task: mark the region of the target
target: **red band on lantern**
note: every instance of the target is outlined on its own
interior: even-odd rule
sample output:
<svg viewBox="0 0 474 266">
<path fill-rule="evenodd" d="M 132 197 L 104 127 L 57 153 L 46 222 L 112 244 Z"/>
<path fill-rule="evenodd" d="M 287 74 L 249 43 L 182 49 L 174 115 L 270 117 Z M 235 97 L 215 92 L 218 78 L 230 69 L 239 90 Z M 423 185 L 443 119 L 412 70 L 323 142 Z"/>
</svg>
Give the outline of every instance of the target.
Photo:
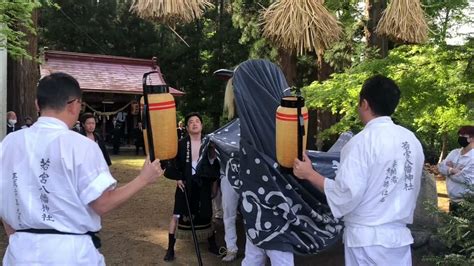
<svg viewBox="0 0 474 266">
<path fill-rule="evenodd" d="M 158 110 L 162 110 L 166 109 L 175 108 L 175 102 L 173 101 L 168 101 L 166 102 L 154 103 L 150 104 L 149 110 L 151 111 Z"/>
<path fill-rule="evenodd" d="M 295 114 L 290 114 L 278 113 L 277 111 L 276 115 L 276 119 L 286 121 L 297 121 L 297 115 Z M 304 113 L 303 115 L 302 113 L 304 121 L 305 120 L 308 120 L 309 116 L 308 113 Z"/>
</svg>

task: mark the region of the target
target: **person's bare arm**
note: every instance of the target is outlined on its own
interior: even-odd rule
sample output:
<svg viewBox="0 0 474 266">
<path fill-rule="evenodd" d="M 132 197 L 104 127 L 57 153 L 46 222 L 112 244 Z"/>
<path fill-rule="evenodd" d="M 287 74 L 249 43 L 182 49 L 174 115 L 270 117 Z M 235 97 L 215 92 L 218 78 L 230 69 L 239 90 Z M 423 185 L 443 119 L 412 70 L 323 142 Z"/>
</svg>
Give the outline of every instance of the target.
<svg viewBox="0 0 474 266">
<path fill-rule="evenodd" d="M 90 203 L 89 205 L 97 214 L 101 216 L 120 206 L 122 204 L 128 200 L 140 190 L 148 185 L 156 182 L 157 178 L 163 174 L 163 170 L 161 168 L 159 158 L 152 163 L 151 164 L 148 160 L 143 167 L 139 175 L 134 179 L 125 185 L 113 190 L 106 191 L 98 198 Z"/>
<path fill-rule="evenodd" d="M 324 183 L 325 177 L 321 175 L 312 168 L 311 161 L 305 152 L 303 155 L 303 161 L 298 160 L 300 159 L 295 158 L 293 166 L 293 172 L 295 176 L 301 179 L 307 180 L 315 187 L 319 190 L 323 192 L 324 192 Z"/>
<path fill-rule="evenodd" d="M 9 224 L 2 220 L 3 226 L 7 236 L 8 238 L 11 234 L 15 233 L 15 231 Z"/>
</svg>

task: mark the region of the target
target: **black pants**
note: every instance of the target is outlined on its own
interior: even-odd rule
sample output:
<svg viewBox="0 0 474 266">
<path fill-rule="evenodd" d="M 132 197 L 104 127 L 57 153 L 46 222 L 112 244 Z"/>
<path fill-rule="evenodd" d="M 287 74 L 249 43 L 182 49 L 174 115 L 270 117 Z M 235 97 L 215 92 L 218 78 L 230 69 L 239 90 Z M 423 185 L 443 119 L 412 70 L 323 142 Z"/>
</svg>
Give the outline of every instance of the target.
<svg viewBox="0 0 474 266">
<path fill-rule="evenodd" d="M 136 147 L 136 155 L 140 154 L 139 153 L 140 148 L 142 148 L 144 156 L 145 154 L 146 156 L 146 153 L 144 145 L 137 144 L 135 145 Z"/>
<path fill-rule="evenodd" d="M 199 185 L 192 181 L 186 184 L 188 191 L 189 203 L 193 219 L 192 219 L 196 230 L 207 230 L 211 229 L 212 223 L 212 210 L 211 187 L 211 183 L 207 180 L 203 180 L 202 184 Z M 179 214 L 180 216 L 178 223 L 178 228 L 186 228 L 190 229 L 189 213 L 187 207 L 184 193 L 177 186 L 175 196 L 174 214 Z"/>
</svg>

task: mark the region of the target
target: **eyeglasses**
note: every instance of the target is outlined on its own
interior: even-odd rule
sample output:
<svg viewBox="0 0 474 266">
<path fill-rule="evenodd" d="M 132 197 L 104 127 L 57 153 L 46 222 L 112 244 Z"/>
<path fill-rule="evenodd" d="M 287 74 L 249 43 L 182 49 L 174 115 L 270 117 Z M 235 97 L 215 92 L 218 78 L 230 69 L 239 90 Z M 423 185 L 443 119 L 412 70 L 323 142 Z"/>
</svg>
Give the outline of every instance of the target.
<svg viewBox="0 0 474 266">
<path fill-rule="evenodd" d="M 70 100 L 65 103 L 70 104 L 77 100 L 79 103 L 82 103 L 82 99 L 78 98 L 77 98 Z"/>
</svg>

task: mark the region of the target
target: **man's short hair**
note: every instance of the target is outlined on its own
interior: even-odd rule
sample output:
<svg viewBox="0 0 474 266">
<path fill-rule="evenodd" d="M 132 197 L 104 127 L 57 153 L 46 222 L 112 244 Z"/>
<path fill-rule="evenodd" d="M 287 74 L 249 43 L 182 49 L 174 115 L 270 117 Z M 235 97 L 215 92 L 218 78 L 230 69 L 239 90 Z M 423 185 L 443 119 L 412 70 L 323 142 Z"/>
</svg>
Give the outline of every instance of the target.
<svg viewBox="0 0 474 266">
<path fill-rule="evenodd" d="M 391 79 L 381 75 L 375 75 L 365 81 L 360 92 L 360 96 L 359 100 L 361 101 L 364 99 L 367 101 L 371 109 L 375 115 L 380 116 L 391 116 L 395 110 L 399 102 L 400 97 L 401 93 L 398 87 L 395 82 Z"/>
<path fill-rule="evenodd" d="M 188 124 L 189 119 L 194 116 L 198 117 L 201 123 L 203 123 L 203 122 L 202 118 L 200 114 L 196 112 L 192 112 L 188 114 L 187 114 L 185 118 L 185 126 L 189 125 Z"/>
<path fill-rule="evenodd" d="M 82 95 L 81 90 L 79 84 L 76 79 L 68 74 L 60 72 L 56 72 L 42 78 L 39 82 L 37 88 L 37 100 L 40 110 L 45 109 L 51 109 L 59 111 L 63 110 L 66 106 L 68 101 L 75 99 L 80 99 Z"/>
<path fill-rule="evenodd" d="M 469 135 L 470 137 L 474 137 L 474 126 L 466 125 L 467 126 L 462 126 L 458 131 L 458 135 Z"/>
</svg>

